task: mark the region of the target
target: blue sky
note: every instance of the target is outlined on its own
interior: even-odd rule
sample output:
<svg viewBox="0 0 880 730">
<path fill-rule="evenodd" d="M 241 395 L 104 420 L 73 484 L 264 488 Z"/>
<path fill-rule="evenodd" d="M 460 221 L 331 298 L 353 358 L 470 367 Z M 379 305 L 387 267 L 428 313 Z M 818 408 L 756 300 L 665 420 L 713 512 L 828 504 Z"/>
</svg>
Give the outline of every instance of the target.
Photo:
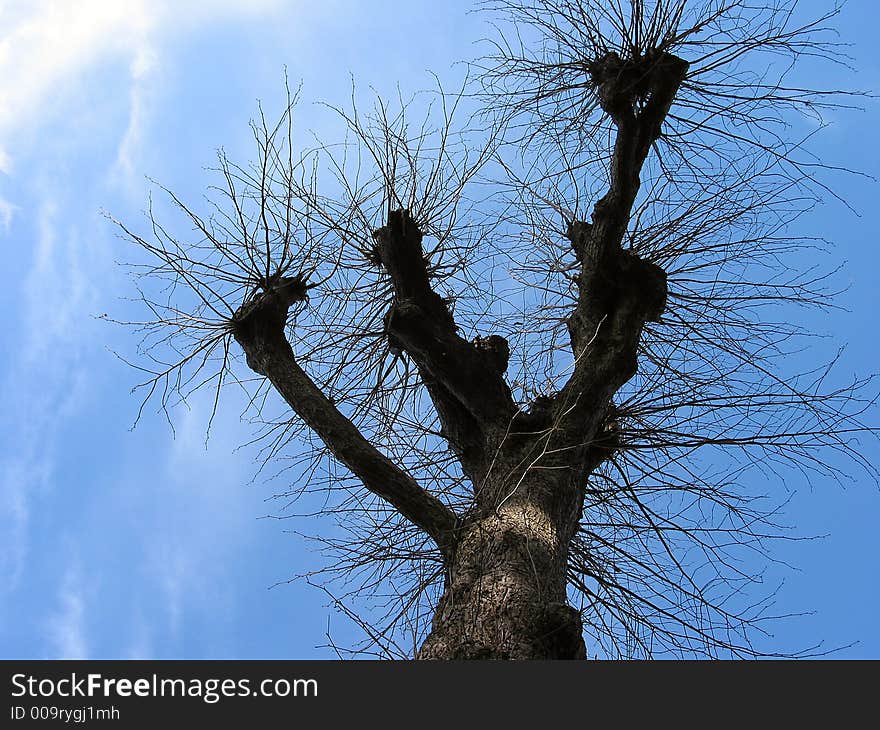
<svg viewBox="0 0 880 730">
<path fill-rule="evenodd" d="M 132 432 L 138 401 L 129 392 L 137 377 L 110 352 L 132 350 L 132 334 L 97 319 L 97 314 L 126 312 L 129 281 L 116 262 L 132 255 L 99 211 L 130 221 L 140 220 L 152 176 L 189 199 L 198 199 L 210 179 L 205 171 L 220 144 L 237 160 L 250 155 L 249 121 L 258 98 L 276 109 L 283 91 L 282 68 L 304 88 L 296 121 L 331 141 L 341 130 L 313 100 L 346 103 L 353 73 L 360 88 L 416 91 L 432 84 L 427 69 L 457 77 L 450 63 L 476 55 L 471 42 L 488 32 L 481 15 L 467 14 L 471 2 L 380 1 L 218 0 L 0 0 L 0 236 L 5 264 L 0 306 L 6 316 L 0 340 L 0 657 L 332 657 L 323 637 L 329 622 L 336 642 L 345 645 L 360 637 L 318 591 L 300 582 L 270 587 L 321 562 L 278 521 L 263 520 L 273 485 L 253 479 L 253 453 L 239 447 L 251 433 L 234 408 L 222 409 L 204 446 L 210 403 L 199 399 L 175 414 L 175 438 L 162 418 L 150 412 Z M 780 645 L 860 643 L 839 656 L 880 657 L 880 588 L 878 578 L 880 491 L 872 483 L 816 484 L 796 492 L 785 516 L 805 534 L 829 535 L 824 540 L 780 545 L 777 554 L 800 569 L 788 572 L 776 607 L 782 611 L 816 610 L 816 614 L 776 626 Z M 849 344 L 841 369 L 846 373 L 877 370 L 876 318 L 880 225 L 874 215 L 879 186 L 845 175 L 832 184 L 861 214 L 861 218 L 830 202 L 801 223 L 810 232 L 837 240 L 849 289 L 841 301 L 850 310 L 815 318 L 813 327 Z M 865 113 L 837 114 L 816 149 L 829 160 L 880 176 L 877 104 Z M 859 71 L 841 70 L 833 85 L 880 90 L 880 55 L 873 37 L 880 15 L 870 0 L 851 0 L 839 24 Z M 802 5 L 824 10 L 827 3 L 811 0 Z"/>
</svg>

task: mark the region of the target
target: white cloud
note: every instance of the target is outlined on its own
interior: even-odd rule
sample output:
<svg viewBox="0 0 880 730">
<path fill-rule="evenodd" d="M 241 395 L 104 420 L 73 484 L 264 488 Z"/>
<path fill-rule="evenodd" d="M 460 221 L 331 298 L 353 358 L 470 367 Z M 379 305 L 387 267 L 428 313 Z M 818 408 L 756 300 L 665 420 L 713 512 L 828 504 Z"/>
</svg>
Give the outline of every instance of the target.
<svg viewBox="0 0 880 730">
<path fill-rule="evenodd" d="M 0 446 L 0 571 L 7 590 L 14 586 L 26 559 L 30 505 L 34 495 L 50 486 L 56 449 L 55 434 L 75 405 L 78 383 L 82 376 L 83 326 L 93 312 L 107 253 L 94 250 L 101 237 L 85 222 L 61 226 L 69 213 L 53 201 L 69 199 L 69 182 L 57 173 L 59 160 L 35 159 L 30 166 L 15 166 L 28 140 L 39 141 L 41 128 L 74 109 L 78 100 L 69 90 L 86 86 L 91 75 L 112 64 L 126 64 L 128 87 L 108 89 L 107 95 L 128 106 L 127 127 L 117 130 L 119 142 L 116 167 L 123 180 L 130 177 L 149 115 L 149 89 L 161 64 L 162 48 L 173 38 L 204 31 L 213 23 L 248 16 L 255 18 L 280 6 L 280 0 L 66 0 L 0 0 L 0 172 L 13 177 L 28 173 L 40 204 L 28 214 L 38 222 L 36 241 L 28 242 L 32 257 L 29 272 L 23 277 L 21 306 L 22 340 L 17 356 L 7 358 L 0 392 L 6 413 L 17 413 L 18 422 L 12 439 Z M 0 232 L 8 229 L 21 201 L 0 195 Z M 75 150 L 78 140 L 70 138 L 61 154 Z"/>
<path fill-rule="evenodd" d="M 36 235 L 20 249 L 31 260 L 23 277 L 16 315 L 20 336 L 17 351 L 4 358 L 0 395 L 12 434 L 0 447 L 0 600 L 10 594 L 24 576 L 33 539 L 34 500 L 56 488 L 59 437 L 82 400 L 84 380 L 95 376 L 87 371 L 88 330 L 109 257 L 93 208 L 85 212 L 67 207 L 70 200 L 89 199 L 78 193 L 90 182 L 80 174 L 76 183 L 61 172 L 84 140 L 59 135 L 52 153 L 41 154 L 49 126 L 73 116 L 106 114 L 107 109 L 86 109 L 78 92 L 97 88 L 115 107 L 108 139 L 117 140 L 115 172 L 122 183 L 134 176 L 140 147 L 149 133 L 153 92 L 161 80 L 170 44 L 181 45 L 187 36 L 205 33 L 216 23 L 240 19 L 257 19 L 285 5 L 277 0 L 0 0 L 0 172 L 23 192 L 22 178 L 27 175 L 29 195 L 0 189 L 0 233 L 8 229 L 19 206 L 36 226 Z M 164 578 L 173 624 L 176 607 L 198 577 L 198 566 L 223 547 L 211 536 L 186 534 L 190 541 L 168 538 L 169 552 L 176 557 Z M 86 602 L 72 572 L 59 595 L 60 607 L 50 622 L 50 634 L 60 656 L 83 656 L 89 647 L 84 633 Z M 173 455 L 175 472 L 193 474 L 186 453 Z M 219 514 L 237 506 L 237 493 L 215 503 Z M 125 73 L 111 75 L 113 87 L 88 86 L 118 67 Z M 225 530 L 239 530 L 243 510 L 233 511 Z M 107 170 L 85 169 L 82 174 L 105 177 Z M 149 651 L 148 636 L 135 647 L 139 653 Z M 210 501 L 216 494 L 197 496 Z"/>
<path fill-rule="evenodd" d="M 15 459 L 4 460 L 0 465 L 0 523 L 3 527 L 2 551 L 0 551 L 0 577 L 3 581 L 4 588 L 8 590 L 16 585 L 22 574 L 26 549 L 27 528 L 29 513 L 27 493 L 23 485 L 41 484 L 45 482 L 45 471 L 32 455 L 19 454 Z"/>
<path fill-rule="evenodd" d="M 87 604 L 81 571 L 77 565 L 73 564 L 68 569 L 64 576 L 57 598 L 58 606 L 47 622 L 48 636 L 51 643 L 51 658 L 82 659 L 88 658 L 89 650 L 86 621 L 87 611 Z"/>
<path fill-rule="evenodd" d="M 12 219 L 17 207 L 8 201 L 0 197 L 0 229 L 2 229 L 4 233 L 8 233 L 11 225 Z M 2 169 L 2 160 L 0 160 L 0 169 Z"/>
<path fill-rule="evenodd" d="M 132 639 L 127 649 L 123 654 L 122 658 L 131 659 L 150 659 L 154 658 L 154 649 L 151 640 L 151 630 L 141 612 L 137 611 L 134 616 L 132 630 Z"/>
<path fill-rule="evenodd" d="M 173 36 L 203 30 L 209 24 L 241 16 L 259 16 L 281 6 L 280 0 L 191 0 L 185 3 L 169 0 L 79 0 L 0 0 L 0 163 L 0 172 L 10 172 L 15 162 L 15 144 L 20 133 L 32 128 L 53 112 L 64 91 L 85 73 L 104 63 L 128 61 L 132 87 L 129 98 L 132 105 L 130 122 L 120 150 L 120 164 L 124 166 L 131 155 L 131 146 L 136 142 L 143 116 L 141 87 L 157 67 L 162 43 Z"/>
<path fill-rule="evenodd" d="M 57 209 L 54 203 L 45 201 L 38 213 L 38 234 L 30 271 L 24 281 L 25 310 L 28 338 L 22 351 L 24 363 L 30 371 L 33 367 L 54 367 L 60 376 L 72 363 L 68 361 L 54 366 L 52 361 L 78 348 L 82 323 L 93 308 L 97 293 L 88 271 L 90 267 L 86 262 L 89 252 L 88 246 L 82 244 L 76 227 L 65 228 L 60 236 L 56 228 Z"/>
<path fill-rule="evenodd" d="M 227 555 L 249 531 L 258 529 L 251 493 L 243 487 L 247 480 L 247 470 L 239 457 L 234 455 L 241 433 L 236 408 L 229 408 L 217 414 L 208 443 L 204 440 L 212 403 L 211 394 L 204 392 L 192 398 L 188 407 L 177 412 L 175 420 L 175 437 L 155 491 L 165 490 L 167 495 L 158 500 L 159 505 L 175 504 L 177 524 L 171 526 L 166 516 L 161 518 L 165 526 L 154 525 L 148 538 L 153 548 L 149 569 L 153 571 L 163 595 L 171 631 L 176 633 L 188 612 L 201 610 L 209 593 L 212 615 L 222 615 L 229 597 L 216 577 L 223 573 Z"/>
<path fill-rule="evenodd" d="M 130 64 L 131 87 L 129 93 L 129 120 L 117 151 L 116 168 L 124 180 L 130 182 L 136 177 L 134 161 L 144 136 L 145 128 L 149 114 L 147 109 L 150 88 L 151 74 L 158 68 L 158 57 L 154 49 L 144 46 L 138 50 Z"/>
<path fill-rule="evenodd" d="M 100 59 L 130 53 L 128 49 L 140 47 L 148 36 L 152 19 L 146 11 L 147 3 L 90 0 L 74 3 L 63 0 L 26 0 L 22 2 L 8 2 L 0 6 L 0 27 L 7 29 L 0 40 L 0 158 L 8 170 L 12 154 L 10 144 L 17 132 L 39 122 L 51 100 L 50 95 L 59 90 L 64 84 Z"/>
<path fill-rule="evenodd" d="M 0 390 L 5 413 L 15 415 L 15 428 L 0 448 L 0 523 L 2 527 L 0 570 L 4 588 L 11 589 L 20 577 L 26 553 L 30 501 L 47 487 L 52 478 L 56 435 L 60 426 L 79 402 L 84 377 L 79 358 L 83 345 L 80 341 L 88 312 L 94 308 L 96 289 L 85 272 L 89 249 L 81 244 L 75 227 L 57 231 L 55 205 L 46 202 L 37 213 L 38 236 L 34 243 L 33 264 L 23 283 L 22 332 L 18 357 L 11 360 Z"/>
</svg>

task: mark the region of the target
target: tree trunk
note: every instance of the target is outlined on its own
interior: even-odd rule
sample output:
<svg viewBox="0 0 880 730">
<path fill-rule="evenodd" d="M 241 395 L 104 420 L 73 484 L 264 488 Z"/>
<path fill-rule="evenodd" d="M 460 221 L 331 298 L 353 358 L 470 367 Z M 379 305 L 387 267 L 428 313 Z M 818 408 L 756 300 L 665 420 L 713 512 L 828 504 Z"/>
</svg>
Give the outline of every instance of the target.
<svg viewBox="0 0 880 730">
<path fill-rule="evenodd" d="M 572 494 L 561 504 L 557 497 L 550 505 L 535 495 L 535 491 L 521 484 L 513 497 L 485 516 L 466 522 L 456 544 L 455 552 L 448 561 L 445 590 L 435 612 L 432 630 L 419 652 L 419 659 L 583 659 L 586 655 L 580 614 L 566 603 L 566 569 L 570 539 L 577 524 L 575 508 L 583 498 Z"/>
</svg>

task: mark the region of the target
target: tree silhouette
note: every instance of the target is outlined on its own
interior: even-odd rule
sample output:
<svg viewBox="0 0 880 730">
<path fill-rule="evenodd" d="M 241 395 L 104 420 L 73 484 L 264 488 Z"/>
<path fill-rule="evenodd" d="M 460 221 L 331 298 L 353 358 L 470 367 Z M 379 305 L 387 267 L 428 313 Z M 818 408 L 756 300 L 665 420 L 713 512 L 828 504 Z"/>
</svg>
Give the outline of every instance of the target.
<svg viewBox="0 0 880 730">
<path fill-rule="evenodd" d="M 851 106 L 855 93 L 803 88 L 789 78 L 798 63 L 846 64 L 843 48 L 829 27 L 839 9 L 803 22 L 789 0 L 491 0 L 482 6 L 496 22 L 490 51 L 473 65 L 477 81 L 452 96 L 441 91 L 376 104 L 370 114 L 338 108 L 348 132 L 341 144 L 298 145 L 293 124 L 294 94 L 277 122 L 253 122 L 257 161 L 241 166 L 221 152 L 208 205 L 201 211 L 159 185 L 189 232 L 176 234 L 150 209 L 148 234 L 117 223 L 150 257 L 132 267 L 146 318 L 137 366 L 149 373 L 139 388 L 165 412 L 203 387 L 213 389 L 215 413 L 226 386 L 244 388 L 265 463 L 278 463 L 291 484 L 280 499 L 321 492 L 337 528 L 308 535 L 326 552 L 327 565 L 308 576 L 365 629 L 370 649 L 386 656 L 433 658 L 579 658 L 589 656 L 762 656 L 780 653 L 763 639 L 774 601 L 751 566 L 785 530 L 776 521 L 781 500 L 755 489 L 758 478 L 845 478 L 853 468 L 877 476 L 854 437 L 874 433 L 862 418 L 872 404 L 869 378 L 828 387 L 833 361 L 793 373 L 791 357 L 809 334 L 791 322 L 793 309 L 834 307 L 832 273 L 816 264 L 826 242 L 797 234 L 792 224 L 833 192 L 829 166 L 811 156 L 808 145 L 826 110 Z"/>
</svg>

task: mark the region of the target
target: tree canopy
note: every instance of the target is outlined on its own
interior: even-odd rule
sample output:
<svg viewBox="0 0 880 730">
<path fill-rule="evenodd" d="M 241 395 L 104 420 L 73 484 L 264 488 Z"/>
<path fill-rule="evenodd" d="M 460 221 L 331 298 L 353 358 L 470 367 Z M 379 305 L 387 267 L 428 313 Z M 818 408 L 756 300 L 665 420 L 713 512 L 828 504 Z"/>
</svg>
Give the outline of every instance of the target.
<svg viewBox="0 0 880 730">
<path fill-rule="evenodd" d="M 774 603 L 756 564 L 773 559 L 772 541 L 789 534 L 779 519 L 786 479 L 849 479 L 855 471 L 876 478 L 876 467 L 862 457 L 857 436 L 873 436 L 870 414 L 875 394 L 870 377 L 841 382 L 833 358 L 799 369 L 811 333 L 797 325 L 797 309 L 835 307 L 835 270 L 826 241 L 805 234 L 801 217 L 835 194 L 833 174 L 847 174 L 809 152 L 827 112 L 857 106 L 859 93 L 806 87 L 803 70 L 821 62 L 846 70 L 845 47 L 832 31 L 837 5 L 820 18 L 803 18 L 790 0 L 490 0 L 481 5 L 494 29 L 458 92 L 436 90 L 362 106 L 335 107 L 346 133 L 340 142 L 309 140 L 294 128 L 297 95 L 288 89 L 283 112 L 271 121 L 261 110 L 252 125 L 256 154 L 252 163 L 231 161 L 221 149 L 207 200 L 193 205 L 162 186 L 163 212 L 149 208 L 147 231 L 119 222 L 122 232 L 148 255 L 131 266 L 146 316 L 137 366 L 146 371 L 142 399 L 166 412 L 199 389 L 212 389 L 216 410 L 226 387 L 245 391 L 264 464 L 276 464 L 291 485 L 278 499 L 285 507 L 303 494 L 321 494 L 336 526 L 306 533 L 325 553 L 326 565 L 305 578 L 322 586 L 341 610 L 361 621 L 371 651 L 408 657 L 429 631 L 456 529 L 482 509 L 500 509 L 530 474 L 567 468 L 576 450 L 584 467 L 583 500 L 567 558 L 568 601 L 581 615 L 588 656 L 764 656 L 778 653 L 764 634 Z M 277 323 L 292 357 L 278 373 L 253 338 L 266 321 Z M 510 468 L 509 493 L 481 494 L 491 472 Z M 514 462 L 486 458 L 517 438 L 528 441 Z"/>
</svg>

